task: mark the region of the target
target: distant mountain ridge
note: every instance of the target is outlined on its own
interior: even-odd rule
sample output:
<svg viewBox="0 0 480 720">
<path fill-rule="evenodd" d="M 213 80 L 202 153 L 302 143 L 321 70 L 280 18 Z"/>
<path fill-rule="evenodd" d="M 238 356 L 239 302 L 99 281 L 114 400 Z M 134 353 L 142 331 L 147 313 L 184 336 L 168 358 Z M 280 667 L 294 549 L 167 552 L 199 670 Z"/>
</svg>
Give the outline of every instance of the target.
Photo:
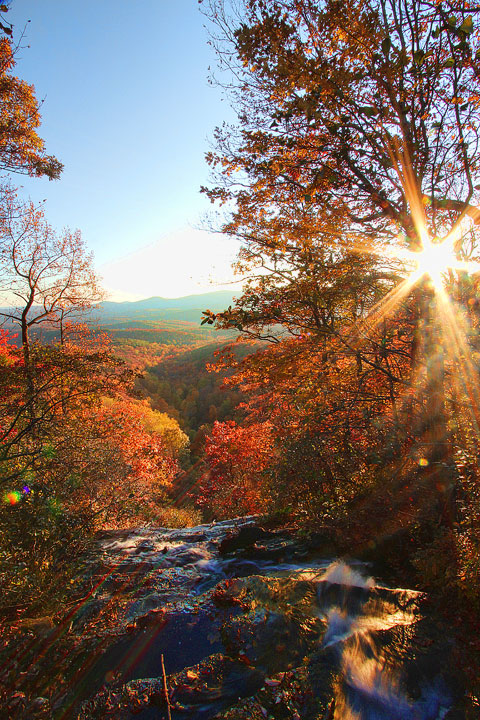
<svg viewBox="0 0 480 720">
<path fill-rule="evenodd" d="M 208 293 L 183 296 L 176 298 L 165 298 L 156 296 L 136 301 L 125 301 L 121 302 L 107 301 L 100 303 L 95 307 L 97 311 L 109 313 L 125 313 L 125 311 L 160 310 L 172 310 L 176 309 L 189 310 L 203 310 L 207 309 L 216 310 L 222 310 L 232 304 L 234 296 L 231 291 L 225 291 L 221 290 Z"/>
<path fill-rule="evenodd" d="M 196 345 L 210 342 L 214 328 L 209 325 L 201 326 L 202 311 L 209 309 L 214 312 L 222 311 L 233 303 L 232 291 L 221 291 L 174 298 L 152 297 L 136 301 L 126 301 L 122 302 L 106 301 L 98 304 L 79 316 L 79 320 L 105 331 L 117 342 L 125 343 L 132 342 L 147 344 L 152 343 L 186 345 Z M 55 325 L 42 324 L 37 327 L 34 334 L 47 342 L 56 341 L 58 330 Z M 230 335 L 224 331 L 222 337 L 226 341 Z M 12 322 L 4 326 L 14 330 Z"/>
<path fill-rule="evenodd" d="M 178 309 L 191 310 L 221 310 L 225 309 L 232 304 L 234 296 L 231 291 L 222 291 L 208 293 L 191 295 L 174 298 L 164 298 L 159 296 L 155 296 L 137 301 L 104 301 L 97 304 L 92 308 L 91 312 L 102 312 L 114 314 L 120 313 L 121 314 L 145 310 L 174 310 Z M 7 312 L 13 310 L 14 306 L 0 307 L 0 312 Z M 34 304 L 33 308 L 41 307 Z"/>
</svg>

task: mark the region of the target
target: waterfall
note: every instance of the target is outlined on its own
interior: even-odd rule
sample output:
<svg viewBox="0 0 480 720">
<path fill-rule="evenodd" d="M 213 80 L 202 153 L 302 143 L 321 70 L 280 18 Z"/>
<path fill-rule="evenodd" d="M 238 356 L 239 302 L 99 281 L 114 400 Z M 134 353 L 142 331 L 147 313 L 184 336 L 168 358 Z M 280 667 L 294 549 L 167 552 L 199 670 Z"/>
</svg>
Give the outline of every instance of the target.
<svg viewBox="0 0 480 720">
<path fill-rule="evenodd" d="M 399 595 L 396 602 L 382 598 L 382 588 L 370 577 L 365 577 L 357 570 L 342 562 L 336 562 L 330 565 L 318 583 L 317 596 L 321 612 L 327 624 L 322 643 L 323 649 L 332 648 L 337 658 L 339 676 L 336 688 L 333 716 L 333 720 L 442 720 L 448 712 L 451 701 L 443 687 L 441 679 L 422 686 L 420 696 L 414 700 L 408 697 L 402 686 L 402 668 L 392 662 L 383 651 L 379 633 L 400 626 L 414 630 L 416 619 L 413 602 L 418 594 L 413 592 L 407 598 L 404 591 Z"/>
</svg>

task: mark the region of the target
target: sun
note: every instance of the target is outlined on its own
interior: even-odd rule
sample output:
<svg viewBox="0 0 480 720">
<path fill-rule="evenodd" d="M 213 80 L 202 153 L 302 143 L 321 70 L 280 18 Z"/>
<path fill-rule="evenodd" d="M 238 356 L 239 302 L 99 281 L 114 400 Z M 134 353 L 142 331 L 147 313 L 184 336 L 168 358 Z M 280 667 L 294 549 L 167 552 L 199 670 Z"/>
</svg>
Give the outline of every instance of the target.
<svg viewBox="0 0 480 720">
<path fill-rule="evenodd" d="M 414 252 L 409 250 L 404 257 L 408 256 L 408 264 L 413 262 L 415 268 L 409 276 L 410 283 L 415 284 L 427 275 L 431 281 L 432 285 L 437 292 L 445 292 L 448 280 L 446 276 L 448 272 L 451 280 L 452 273 L 466 273 L 473 276 L 480 273 L 480 262 L 473 260 L 462 260 L 458 258 L 457 243 L 460 236 L 456 233 L 449 233 L 444 239 L 432 238 L 426 232 L 421 233 L 422 247 L 420 251 Z"/>
<path fill-rule="evenodd" d="M 422 243 L 423 247 L 420 251 L 414 254 L 414 260 L 416 264 L 416 270 L 415 274 L 420 278 L 428 275 L 436 289 L 441 289 L 444 285 L 443 277 L 449 270 L 460 269 L 461 263 L 458 261 L 453 242 L 447 239 L 443 241 L 435 241 L 425 236 Z"/>
</svg>

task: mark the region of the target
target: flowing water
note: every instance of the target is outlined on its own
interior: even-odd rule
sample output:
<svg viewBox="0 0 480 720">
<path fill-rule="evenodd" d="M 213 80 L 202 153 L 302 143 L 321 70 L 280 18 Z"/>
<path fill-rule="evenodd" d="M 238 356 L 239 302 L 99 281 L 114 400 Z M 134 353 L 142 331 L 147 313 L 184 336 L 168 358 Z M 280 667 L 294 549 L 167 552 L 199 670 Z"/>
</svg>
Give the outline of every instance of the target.
<svg viewBox="0 0 480 720">
<path fill-rule="evenodd" d="M 378 596 L 374 580 L 370 577 L 364 577 L 345 564 L 336 562 L 327 569 L 318 586 L 318 594 L 320 607 L 333 582 L 340 589 L 337 602 L 333 604 L 327 599 L 324 608 L 327 625 L 322 641 L 323 647 L 333 646 L 336 650 L 340 674 L 335 700 L 335 717 L 351 720 L 366 718 L 370 720 L 433 720 L 445 718 L 452 704 L 452 698 L 440 673 L 432 678 L 424 676 L 416 684 L 416 700 L 409 698 L 401 682 L 402 665 L 397 659 L 393 662 L 377 636 L 386 631 L 414 626 L 416 621 L 416 597 L 414 592 L 388 592 Z"/>
<path fill-rule="evenodd" d="M 363 563 L 348 564 L 323 557 L 315 544 L 298 541 L 292 534 L 262 530 L 253 517 L 179 530 L 149 529 L 103 533 L 83 572 L 89 591 L 82 601 L 56 620 L 56 626 L 25 655 L 37 673 L 38 713 L 26 697 L 11 707 L 9 717 L 102 718 L 153 720 L 167 717 L 161 659 L 166 669 L 171 720 L 222 718 L 232 720 L 271 718 L 301 720 L 437 720 L 464 717 L 458 708 L 462 685 L 451 666 L 453 639 L 422 612 L 423 594 L 411 590 L 386 588 L 374 580 Z"/>
</svg>

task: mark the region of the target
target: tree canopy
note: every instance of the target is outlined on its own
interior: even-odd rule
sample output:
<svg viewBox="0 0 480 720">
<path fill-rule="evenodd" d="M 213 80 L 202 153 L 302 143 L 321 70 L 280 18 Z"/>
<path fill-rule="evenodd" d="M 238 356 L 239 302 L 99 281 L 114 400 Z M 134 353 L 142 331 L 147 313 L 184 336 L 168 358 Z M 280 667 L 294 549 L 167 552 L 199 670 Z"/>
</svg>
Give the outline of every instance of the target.
<svg viewBox="0 0 480 720">
<path fill-rule="evenodd" d="M 51 326 L 58 326 L 62 337 L 64 325 L 68 318 L 78 317 L 103 297 L 98 278 L 93 268 L 91 255 L 87 251 L 80 232 L 66 229 L 60 234 L 47 223 L 44 208 L 21 202 L 10 186 L 4 186 L 3 191 L 3 200 L 0 218 L 0 296 L 1 302 L 0 319 L 20 327 L 22 344 L 27 354 L 30 342 L 29 333 L 32 327 L 47 323 Z"/>
<path fill-rule="evenodd" d="M 40 125 L 40 107 L 35 95 L 34 87 L 12 74 L 15 64 L 15 50 L 10 39 L 6 37 L 0 37 L 0 170 L 35 176 L 46 176 L 50 179 L 58 179 L 64 166 L 55 157 L 46 153 L 44 141 L 40 137 L 37 131 Z"/>
<path fill-rule="evenodd" d="M 214 147 L 207 157 L 214 179 L 206 194 L 225 209 L 223 232 L 239 237 L 243 243 L 237 266 L 248 278 L 244 292 L 224 313 L 205 313 L 205 322 L 238 329 L 240 335 L 269 340 L 272 347 L 245 359 L 233 379 L 249 394 L 245 423 L 271 422 L 276 441 L 271 465 L 262 471 L 265 484 L 276 483 L 278 501 L 320 518 L 344 517 L 342 507 L 372 508 L 381 493 L 387 510 L 382 518 L 390 531 L 409 523 L 451 528 L 470 515 L 455 501 L 476 474 L 477 389 L 478 316 L 477 307 L 479 168 L 480 58 L 479 10 L 465 1 L 319 0 L 212 0 L 201 4 L 212 23 L 212 41 L 219 59 L 218 76 L 238 113 L 238 125 L 216 129 Z M 367 508 L 355 531 L 367 537 L 371 520 Z M 458 459 L 468 445 L 468 473 Z"/>
<path fill-rule="evenodd" d="M 388 0 L 333 2 L 281 0 L 277 2 L 245 1 L 240 19 L 228 18 L 225 3 L 212 1 L 209 12 L 223 35 L 218 41 L 221 60 L 237 73 L 238 83 L 234 89 L 240 122 L 239 132 L 217 130 L 219 153 L 209 155 L 211 165 L 220 167 L 226 189 L 209 190 L 211 197 L 234 197 L 238 204 L 237 230 L 249 210 L 269 219 L 269 208 L 283 208 L 292 198 L 314 206 L 315 215 L 333 221 L 343 235 L 346 223 L 350 230 L 419 248 L 419 222 L 424 222 L 433 236 L 446 231 L 468 213 L 475 215 L 475 201 L 478 197 L 478 61 L 479 37 L 473 21 L 479 10 L 470 10 L 467 2 L 445 3 L 413 1 L 400 5 Z M 244 175 L 249 179 L 247 189 L 241 187 Z"/>
</svg>

